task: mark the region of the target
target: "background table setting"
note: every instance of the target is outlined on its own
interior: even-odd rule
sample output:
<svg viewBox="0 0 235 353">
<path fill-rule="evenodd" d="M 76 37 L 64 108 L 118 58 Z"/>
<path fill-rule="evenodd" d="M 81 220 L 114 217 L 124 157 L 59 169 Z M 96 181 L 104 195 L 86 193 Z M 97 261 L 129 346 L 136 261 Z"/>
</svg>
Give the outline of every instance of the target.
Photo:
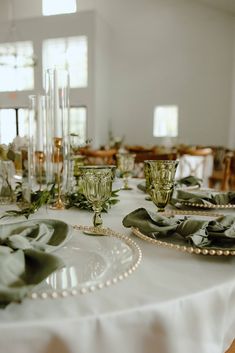
<svg viewBox="0 0 235 353">
<path fill-rule="evenodd" d="M 133 190 L 120 190 L 119 197 L 120 201 L 102 216 L 105 227 L 112 229 L 117 236 L 97 237 L 86 235 L 80 229 L 73 229 L 68 238 L 53 254 L 61 258 L 66 265 L 50 275 L 44 283 L 34 287 L 20 303 L 12 302 L 0 311 L 0 342 L 5 352 L 101 352 L 145 352 L 216 352 L 225 352 L 234 338 L 234 304 L 235 296 L 234 285 L 234 256 L 198 255 L 151 243 L 135 236 L 130 229 L 123 226 L 122 221 L 129 214 L 135 210 L 142 207 L 156 214 L 156 206 L 145 199 L 145 194 L 136 187 L 140 180 L 131 179 L 129 183 Z M 91 212 L 74 208 L 62 210 L 53 210 L 48 207 L 42 207 L 29 219 L 33 221 L 51 219 L 62 221 L 70 226 L 91 225 Z M 14 222 L 23 221 L 21 217 L 10 220 Z M 3 224 L 8 224 L 9 219 L 3 219 Z M 166 211 L 174 209 L 168 205 Z M 233 210 L 226 210 L 230 215 Z"/>
</svg>

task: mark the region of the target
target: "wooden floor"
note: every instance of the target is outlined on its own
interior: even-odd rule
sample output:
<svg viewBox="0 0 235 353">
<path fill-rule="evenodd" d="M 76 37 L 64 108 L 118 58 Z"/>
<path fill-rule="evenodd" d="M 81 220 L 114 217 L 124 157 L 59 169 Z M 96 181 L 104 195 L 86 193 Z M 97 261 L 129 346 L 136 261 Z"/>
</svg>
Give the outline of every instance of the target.
<svg viewBox="0 0 235 353">
<path fill-rule="evenodd" d="M 230 347 L 225 353 L 235 353 L 235 339 Z"/>
</svg>

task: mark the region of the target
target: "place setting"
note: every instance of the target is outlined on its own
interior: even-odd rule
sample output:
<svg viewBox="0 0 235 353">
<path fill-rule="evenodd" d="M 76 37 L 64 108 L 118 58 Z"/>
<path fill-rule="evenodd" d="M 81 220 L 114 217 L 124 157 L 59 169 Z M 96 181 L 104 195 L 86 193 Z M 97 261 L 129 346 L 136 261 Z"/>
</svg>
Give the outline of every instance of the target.
<svg viewBox="0 0 235 353">
<path fill-rule="evenodd" d="M 71 225 L 61 220 L 51 219 L 32 219 L 24 221 L 17 220 L 18 213 L 14 213 L 16 221 L 12 222 L 13 213 L 9 212 L 10 222 L 0 224 L 0 261 L 4 269 L 0 278 L 1 285 L 0 294 L 0 301 L 2 308 L 12 302 L 20 302 L 26 297 L 33 299 L 49 299 L 63 298 L 80 294 L 90 293 L 115 284 L 129 277 L 140 265 L 142 257 L 142 251 L 138 244 L 128 236 L 103 226 L 102 212 L 107 210 L 106 208 L 113 192 L 112 188 L 115 177 L 116 166 L 101 165 L 97 166 L 79 166 L 79 189 L 86 201 L 89 205 L 88 211 L 92 211 L 91 225 Z M 66 199 L 63 193 L 58 193 L 56 211 L 62 212 L 61 203 L 66 206 Z M 50 213 L 55 210 L 55 206 L 51 208 L 49 203 Z M 43 203 L 39 208 L 47 205 Z M 27 217 L 34 216 L 28 213 Z M 52 198 L 53 205 L 55 202 Z"/>
<path fill-rule="evenodd" d="M 103 225 L 102 212 L 108 212 L 119 200 L 118 189 L 113 191 L 113 184 L 116 174 L 116 165 L 75 165 L 73 151 L 71 147 L 68 119 L 69 103 L 68 99 L 69 77 L 67 70 L 51 69 L 46 71 L 46 95 L 29 96 L 29 131 L 24 152 L 24 159 L 16 179 L 15 163 L 16 149 L 14 143 L 9 146 L 4 146 L 2 152 L 3 157 L 0 164 L 0 201 L 2 208 L 0 227 L 0 261 L 2 269 L 0 279 L 0 305 L 4 308 L 11 302 L 20 303 L 25 297 L 33 299 L 62 298 L 71 295 L 90 293 L 115 284 L 127 278 L 139 267 L 142 257 L 142 252 L 138 244 L 129 237 Z M 120 155 L 118 165 L 123 173 L 123 190 L 129 190 L 128 179 L 134 164 L 134 155 L 127 160 Z M 62 213 L 70 209 L 91 212 L 90 225 L 85 223 L 80 212 L 70 223 Z M 36 213 L 42 208 L 46 217 L 37 219 Z"/>
<path fill-rule="evenodd" d="M 208 208 L 233 208 L 233 192 L 223 193 L 215 192 L 211 192 L 208 197 L 208 190 L 186 191 L 181 188 L 177 188 L 177 184 L 175 181 L 175 175 L 178 164 L 178 161 L 162 161 L 145 161 L 145 188 L 156 208 L 155 212 L 141 207 L 133 211 L 124 217 L 123 224 L 125 227 L 130 228 L 133 234 L 142 239 L 151 243 L 193 254 L 228 256 L 229 255 L 235 255 L 235 216 L 232 214 L 225 214 L 208 212 L 203 209 Z M 190 176 L 184 180 L 190 182 L 199 183 L 198 179 Z"/>
</svg>

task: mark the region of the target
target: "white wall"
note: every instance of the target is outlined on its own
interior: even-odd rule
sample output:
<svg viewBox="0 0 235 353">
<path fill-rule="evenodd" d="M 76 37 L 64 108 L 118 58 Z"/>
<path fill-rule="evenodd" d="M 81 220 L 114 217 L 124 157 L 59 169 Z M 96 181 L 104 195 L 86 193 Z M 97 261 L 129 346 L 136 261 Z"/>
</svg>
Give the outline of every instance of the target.
<svg viewBox="0 0 235 353">
<path fill-rule="evenodd" d="M 180 140 L 187 143 L 206 144 L 228 144 L 228 136 L 230 113 L 231 74 L 232 70 L 233 32 L 233 18 L 223 12 L 218 11 L 193 1 L 169 0 L 108 0 L 98 0 L 98 9 L 109 22 L 113 29 L 114 35 L 111 60 L 112 64 L 111 91 L 111 113 L 113 121 L 113 131 L 115 135 L 125 134 L 127 143 L 154 143 L 158 141 L 152 137 L 152 124 L 154 107 L 159 104 L 179 104 L 179 128 Z"/>
<path fill-rule="evenodd" d="M 95 48 L 95 60 L 94 83 L 94 100 L 95 104 L 94 108 L 95 114 L 94 118 L 95 130 L 95 142 L 96 146 L 105 145 L 108 141 L 109 121 L 111 117 L 110 108 L 110 98 L 112 94 L 110 91 L 111 84 L 110 79 L 110 67 L 111 51 L 112 35 L 112 31 L 109 25 L 98 15 L 96 15 Z"/>
<path fill-rule="evenodd" d="M 233 70 L 231 75 L 232 77 L 231 97 L 231 113 L 230 117 L 229 134 L 229 142 L 228 144 L 229 148 L 234 149 L 235 149 L 235 19 L 234 21 L 234 36 L 233 55 Z"/>
<path fill-rule="evenodd" d="M 231 111 L 231 97 L 233 58 L 234 32 L 233 28 L 234 18 L 225 12 L 214 9 L 192 0 L 79 0 L 83 7 L 95 7 L 104 23 L 108 23 L 105 30 L 100 28 L 97 21 L 93 30 L 103 34 L 103 39 L 98 42 L 96 37 L 97 63 L 91 62 L 92 67 L 98 70 L 93 76 L 94 80 L 89 82 L 89 88 L 94 97 L 89 117 L 93 117 L 89 122 L 89 137 L 102 134 L 104 141 L 107 130 L 107 121 L 111 116 L 113 135 L 118 136 L 126 135 L 126 143 L 136 143 L 151 144 L 159 142 L 152 136 L 153 114 L 155 105 L 170 104 L 179 104 L 179 137 L 181 142 L 201 144 L 215 144 L 228 145 Z M 48 31 L 66 35 L 72 30 L 70 24 L 60 27 L 56 24 L 58 16 L 54 16 L 46 19 L 48 25 L 44 28 L 38 28 L 39 19 L 32 20 L 28 28 L 28 36 L 41 36 L 40 32 L 46 35 Z M 41 12 L 41 0 L 14 0 L 14 15 L 21 18 L 39 16 Z M 6 0 L 1 0 L 0 20 L 6 17 Z M 111 63 L 110 81 L 108 75 L 109 58 Z M 72 28 L 75 33 L 80 26 L 79 22 Z M 100 92 L 100 96 L 96 95 L 93 90 Z M 107 59 L 107 55 L 111 49 L 111 55 Z M 82 89 L 79 93 L 84 99 Z M 97 114 L 91 111 L 97 108 Z M 111 36 L 111 44 L 107 43 Z M 23 26 L 26 21 L 21 21 Z"/>
</svg>

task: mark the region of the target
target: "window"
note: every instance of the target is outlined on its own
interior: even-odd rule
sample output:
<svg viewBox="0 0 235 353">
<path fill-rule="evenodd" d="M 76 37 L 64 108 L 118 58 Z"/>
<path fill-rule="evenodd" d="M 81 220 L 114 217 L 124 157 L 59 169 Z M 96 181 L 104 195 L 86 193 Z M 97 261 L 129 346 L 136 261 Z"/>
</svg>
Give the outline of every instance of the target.
<svg viewBox="0 0 235 353">
<path fill-rule="evenodd" d="M 79 142 L 77 143 L 81 144 L 85 143 L 85 142 L 87 138 L 87 108 L 85 107 L 73 107 L 71 108 L 70 109 L 70 130 L 71 134 L 78 135 Z"/>
<path fill-rule="evenodd" d="M 0 44 L 0 78 L 1 76 L 0 85 L 0 92 L 30 90 L 34 88 L 34 61 L 33 46 L 32 42 L 17 42 L 15 43 L 4 43 Z"/>
<path fill-rule="evenodd" d="M 43 0 L 42 3 L 42 12 L 44 16 L 47 16 L 61 14 L 72 13 L 76 12 L 77 8 L 76 4 L 76 0 Z"/>
<path fill-rule="evenodd" d="M 18 108 L 9 108 L 7 109 L 0 109 L 0 143 L 3 144 L 8 144 L 12 142 L 14 138 L 18 135 L 22 137 L 27 136 L 28 134 L 28 109 Z"/>
<path fill-rule="evenodd" d="M 28 109 L 19 108 L 18 111 L 17 128 L 18 135 L 22 137 L 28 135 L 29 128 L 28 125 Z"/>
<path fill-rule="evenodd" d="M 0 138 L 1 144 L 8 144 L 12 142 L 16 135 L 16 118 L 15 109 L 1 109 L 0 112 Z"/>
<path fill-rule="evenodd" d="M 70 77 L 70 88 L 87 87 L 88 76 L 87 37 L 85 36 L 79 36 L 77 37 L 73 37 L 53 39 L 45 40 L 43 43 L 43 63 L 44 73 L 47 69 L 56 67 L 66 69 L 69 71 Z"/>
<path fill-rule="evenodd" d="M 178 106 L 157 106 L 155 109 L 154 114 L 153 135 L 153 136 L 158 137 L 177 137 L 178 135 Z"/>
</svg>

